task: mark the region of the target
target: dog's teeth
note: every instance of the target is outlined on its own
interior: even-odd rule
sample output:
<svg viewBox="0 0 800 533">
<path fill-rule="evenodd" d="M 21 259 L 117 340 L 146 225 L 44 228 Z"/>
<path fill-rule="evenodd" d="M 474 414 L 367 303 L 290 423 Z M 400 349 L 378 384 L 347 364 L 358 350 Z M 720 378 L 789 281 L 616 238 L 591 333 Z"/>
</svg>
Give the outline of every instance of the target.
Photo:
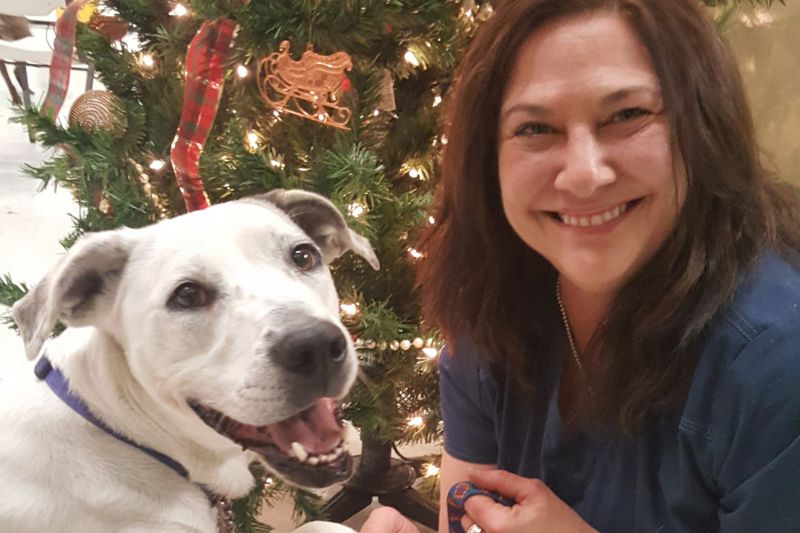
<svg viewBox="0 0 800 533">
<path fill-rule="evenodd" d="M 321 459 L 317 456 L 309 456 L 306 461 L 309 465 L 315 466 L 319 464 Z"/>
<path fill-rule="evenodd" d="M 291 445 L 291 449 L 296 457 L 300 462 L 305 462 L 309 456 L 308 452 L 304 448 L 301 443 L 294 441 Z"/>
</svg>

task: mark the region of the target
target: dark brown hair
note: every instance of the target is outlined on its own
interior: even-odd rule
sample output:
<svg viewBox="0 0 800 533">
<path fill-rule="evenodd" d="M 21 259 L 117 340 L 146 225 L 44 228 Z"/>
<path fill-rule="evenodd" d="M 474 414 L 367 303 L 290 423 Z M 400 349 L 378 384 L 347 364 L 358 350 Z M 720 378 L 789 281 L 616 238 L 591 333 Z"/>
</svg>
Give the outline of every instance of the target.
<svg viewBox="0 0 800 533">
<path fill-rule="evenodd" d="M 586 350 L 585 362 L 595 395 L 582 397 L 569 415 L 576 424 L 595 419 L 602 428 L 630 435 L 648 413 L 678 409 L 683 404 L 696 364 L 702 334 L 760 252 L 769 248 L 793 259 L 800 247 L 800 211 L 794 189 L 770 176 L 761 166 L 750 113 L 734 58 L 712 22 L 694 0 L 508 0 L 481 26 L 459 67 L 448 103 L 445 132 L 447 140 L 434 213 L 436 222 L 423 237 L 422 249 L 427 256 L 420 266 L 418 279 L 427 321 L 440 327 L 450 345 L 462 338 L 474 344 L 502 375 L 529 391 L 543 365 L 544 349 L 554 331 L 556 273 L 547 261 L 521 241 L 505 219 L 501 203 L 497 170 L 498 120 L 503 92 L 520 46 L 534 31 L 559 18 L 597 10 L 613 11 L 625 19 L 648 50 L 661 87 L 665 112 L 670 124 L 676 153 L 685 167 L 688 184 L 687 197 L 670 235 L 657 252 L 620 288 L 605 320 L 599 325 Z"/>
</svg>

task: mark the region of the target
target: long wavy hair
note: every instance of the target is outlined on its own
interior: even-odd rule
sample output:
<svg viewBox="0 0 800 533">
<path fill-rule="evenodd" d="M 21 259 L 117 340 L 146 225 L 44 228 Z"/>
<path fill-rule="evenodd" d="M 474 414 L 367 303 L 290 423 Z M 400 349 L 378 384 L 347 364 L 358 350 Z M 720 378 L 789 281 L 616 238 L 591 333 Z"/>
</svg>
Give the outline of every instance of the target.
<svg viewBox="0 0 800 533">
<path fill-rule="evenodd" d="M 615 12 L 625 20 L 646 47 L 659 81 L 677 160 L 682 161 L 688 182 L 687 197 L 670 235 L 652 257 L 624 283 L 587 346 L 585 360 L 594 395 L 583 394 L 566 415 L 573 427 L 592 421 L 616 433 L 631 435 L 649 413 L 676 411 L 684 402 L 698 358 L 702 335 L 717 312 L 729 301 L 739 281 L 761 252 L 768 248 L 794 260 L 800 247 L 800 210 L 795 189 L 766 172 L 760 163 L 752 120 L 735 60 L 710 19 L 694 0 L 507 0 L 478 31 L 458 69 L 447 107 L 445 130 L 447 141 L 434 207 L 435 222 L 423 236 L 421 248 L 427 257 L 417 272 L 427 322 L 438 326 L 457 353 L 459 338 L 473 343 L 501 376 L 527 391 L 534 389 L 554 334 L 564 336 L 563 328 L 554 329 L 556 273 L 551 265 L 519 239 L 503 215 L 498 178 L 498 120 L 502 97 L 519 48 L 534 31 L 557 19 L 592 11 Z"/>
</svg>

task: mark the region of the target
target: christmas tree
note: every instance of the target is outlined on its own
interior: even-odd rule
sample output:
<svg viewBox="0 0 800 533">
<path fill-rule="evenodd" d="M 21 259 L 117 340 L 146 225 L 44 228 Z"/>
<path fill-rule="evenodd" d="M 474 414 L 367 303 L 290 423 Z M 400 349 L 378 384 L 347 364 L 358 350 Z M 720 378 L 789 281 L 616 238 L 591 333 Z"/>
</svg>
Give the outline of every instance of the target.
<svg viewBox="0 0 800 533">
<path fill-rule="evenodd" d="M 47 186 L 52 181 L 71 190 L 81 211 L 62 243 L 67 248 L 83 233 L 124 226 L 137 227 L 206 206 L 278 188 L 299 188 L 322 193 L 348 214 L 351 227 L 371 240 L 383 268 L 375 273 L 359 259 L 345 256 L 333 268 L 344 320 L 356 340 L 363 369 L 345 407 L 345 417 L 359 429 L 363 445 L 361 464 L 349 491 L 344 489 L 324 510 L 336 520 L 371 502 L 371 494 L 385 494 L 383 501 L 424 522 L 436 521 L 434 507 L 407 489 L 423 468 L 423 460 L 408 461 L 415 468 L 390 462 L 390 450 L 398 444 L 437 441 L 441 433 L 435 360 L 442 341 L 423 323 L 414 284 L 414 262 L 424 259 L 413 247 L 420 229 L 435 222 L 427 212 L 437 173 L 438 156 L 447 139 L 441 135 L 441 107 L 460 53 L 481 20 L 492 15 L 491 1 L 467 0 L 192 0 L 180 3 L 169 0 L 102 0 L 75 26 L 75 51 L 92 63 L 105 90 L 86 93 L 71 107 L 67 125 L 55 120 L 60 106 L 57 95 L 36 109 L 22 109 L 19 118 L 44 146 L 60 148 L 48 162 L 24 170 Z M 293 490 L 299 515 L 315 518 L 324 502 L 264 477 L 251 496 L 232 505 L 233 518 L 238 531 L 266 531 L 255 519 L 259 505 Z M 9 305 L 27 290 L 7 279 L 0 281 L 0 298 Z M 724 19 L 743 1 L 704 0 Z M 64 77 L 63 67 L 51 67 L 52 78 Z M 773 0 L 750 0 L 751 4 L 769 7 Z M 76 7 L 62 16 L 77 17 Z"/>
</svg>

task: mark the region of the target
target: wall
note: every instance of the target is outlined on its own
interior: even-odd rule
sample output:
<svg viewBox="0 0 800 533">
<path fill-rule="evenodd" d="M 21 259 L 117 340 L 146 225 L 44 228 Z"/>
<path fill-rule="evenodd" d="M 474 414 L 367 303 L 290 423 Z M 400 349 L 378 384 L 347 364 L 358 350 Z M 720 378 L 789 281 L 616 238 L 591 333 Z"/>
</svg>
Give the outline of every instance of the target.
<svg viewBox="0 0 800 533">
<path fill-rule="evenodd" d="M 739 60 L 740 68 L 753 111 L 758 137 L 768 165 L 775 167 L 780 175 L 800 186 L 800 0 L 786 0 L 785 7 L 776 2 L 767 13 L 768 18 L 759 24 L 757 13 L 749 8 L 743 8 L 739 16 L 727 26 L 725 32 Z"/>
</svg>

